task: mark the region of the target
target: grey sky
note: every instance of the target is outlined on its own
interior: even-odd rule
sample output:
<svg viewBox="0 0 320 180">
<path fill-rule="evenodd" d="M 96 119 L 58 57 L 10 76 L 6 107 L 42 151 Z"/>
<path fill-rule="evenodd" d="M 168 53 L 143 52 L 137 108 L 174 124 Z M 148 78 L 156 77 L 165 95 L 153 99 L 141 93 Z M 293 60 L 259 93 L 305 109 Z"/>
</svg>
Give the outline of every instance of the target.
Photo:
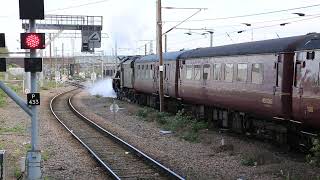
<svg viewBox="0 0 320 180">
<path fill-rule="evenodd" d="M 110 38 L 103 39 L 102 50 L 111 55 L 115 40 L 117 40 L 120 53 L 126 54 L 131 53 L 143 53 L 143 44 L 140 40 L 155 40 L 155 14 L 156 0 L 110 0 L 100 3 L 75 8 L 65 9 L 64 8 L 95 2 L 100 0 L 45 0 L 45 10 L 46 14 L 75 15 L 92 15 L 103 16 L 104 20 L 103 32 L 109 34 Z M 180 27 L 191 28 L 205 28 L 214 29 L 214 45 L 219 45 L 251 41 L 252 31 L 254 40 L 259 40 L 305 34 L 309 32 L 317 32 L 320 27 L 320 5 L 315 7 L 285 12 L 241 18 L 210 21 L 190 21 L 181 25 Z M 194 1 L 188 0 L 163 0 L 163 6 L 184 7 L 192 7 L 209 8 L 194 16 L 191 20 L 211 19 L 216 18 L 258 13 L 292 8 L 318 4 L 320 4 L 319 0 L 256 0 L 243 0 L 239 1 L 231 0 L 200 0 Z M 18 0 L 10 1 L 1 0 L 2 4 L 0 8 L 0 21 L 1 25 L 0 32 L 6 33 L 8 46 L 11 51 L 15 51 L 19 50 L 19 33 L 22 32 L 21 23 L 19 19 Z M 192 31 L 193 35 L 186 35 L 187 30 L 173 30 L 168 35 L 168 49 L 173 50 L 186 49 L 209 46 L 209 37 L 200 35 L 204 31 Z M 182 20 L 195 12 L 195 10 L 171 10 L 163 9 L 164 31 L 174 26 L 177 22 L 166 22 L 173 20 Z M 62 42 L 63 41 L 68 49 L 66 53 L 71 53 L 70 49 L 71 43 L 70 39 L 60 40 L 54 42 L 60 51 Z M 309 16 L 303 17 L 299 17 L 292 12 L 301 12 Z M 76 40 L 76 52 L 80 52 L 80 40 Z M 250 23 L 253 25 L 249 29 L 241 23 Z M 283 27 L 277 24 L 289 22 L 291 23 Z M 241 30 L 247 30 L 242 33 L 236 33 Z M 57 9 L 62 9 L 64 10 L 52 11 Z M 140 51 L 136 50 L 140 47 Z"/>
</svg>

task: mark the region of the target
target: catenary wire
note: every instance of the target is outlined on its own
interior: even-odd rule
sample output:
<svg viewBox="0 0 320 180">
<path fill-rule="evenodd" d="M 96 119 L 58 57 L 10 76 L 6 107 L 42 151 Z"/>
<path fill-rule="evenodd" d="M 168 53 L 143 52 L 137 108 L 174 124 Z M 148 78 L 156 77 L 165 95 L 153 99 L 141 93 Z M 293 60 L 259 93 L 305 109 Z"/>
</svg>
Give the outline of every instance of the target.
<svg viewBox="0 0 320 180">
<path fill-rule="evenodd" d="M 305 9 L 307 8 L 320 6 L 320 4 L 313 4 L 315 5 L 311 5 L 299 7 L 286 9 L 272 11 L 257 13 L 242 15 L 235 16 L 223 17 L 217 18 L 201 19 L 193 20 L 189 20 L 189 22 L 206 21 L 224 20 L 228 19 L 232 19 L 245 17 L 256 16 L 270 14 L 282 12 L 297 10 L 301 9 Z M 181 22 L 179 21 L 164 21 L 167 22 Z"/>
<path fill-rule="evenodd" d="M 69 7 L 54 9 L 46 11 L 48 12 L 52 12 L 64 10 L 70 9 L 77 8 L 85 6 L 97 4 L 102 3 L 109 1 L 110 0 L 99 0 L 101 1 L 97 1 L 89 3 L 82 4 L 78 5 L 70 6 Z"/>
<path fill-rule="evenodd" d="M 262 29 L 278 26 L 280 25 L 278 24 L 274 24 L 272 25 L 262 26 L 254 28 L 246 29 L 241 31 L 249 31 L 253 30 Z M 199 41 L 203 39 L 206 39 L 204 38 L 196 38 L 198 39 L 194 39 L 185 41 L 172 42 L 168 44 L 171 45 L 182 44 L 184 43 L 192 41 Z M 292 21 L 290 21 L 286 22 L 286 23 L 290 24 L 303 21 L 312 20 L 310 19 L 320 18 L 320 16 L 316 16 L 314 17 L 308 18 Z M 238 31 L 233 31 L 231 32 L 225 32 L 214 35 L 216 36 L 214 37 L 225 36 L 226 34 L 227 33 L 228 36 L 231 36 L 228 34 L 234 33 L 238 33 Z"/>
</svg>

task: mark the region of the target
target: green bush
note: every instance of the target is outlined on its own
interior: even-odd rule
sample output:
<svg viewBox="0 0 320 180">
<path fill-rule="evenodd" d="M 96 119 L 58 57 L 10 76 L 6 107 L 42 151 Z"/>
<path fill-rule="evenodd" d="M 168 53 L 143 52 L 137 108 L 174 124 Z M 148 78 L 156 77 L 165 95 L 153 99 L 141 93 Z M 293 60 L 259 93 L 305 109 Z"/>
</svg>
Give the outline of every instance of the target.
<svg viewBox="0 0 320 180">
<path fill-rule="evenodd" d="M 191 117 L 187 116 L 184 116 L 184 111 L 182 111 L 184 110 L 180 111 L 172 118 L 168 118 L 167 122 L 164 127 L 168 130 L 174 131 L 178 131 L 180 129 L 186 128 L 192 121 Z"/>
<path fill-rule="evenodd" d="M 103 96 L 96 94 L 98 95 L 95 95 L 96 98 L 101 98 Z"/>
<path fill-rule="evenodd" d="M 320 138 L 318 138 L 313 140 L 313 146 L 310 150 L 310 154 L 308 154 L 306 158 L 308 163 L 315 166 L 320 167 Z"/>
<path fill-rule="evenodd" d="M 23 172 L 21 172 L 19 167 L 15 166 L 14 169 L 14 176 L 18 179 L 21 177 L 22 173 Z"/>
<path fill-rule="evenodd" d="M 149 109 L 145 107 L 146 108 L 140 109 L 138 110 L 137 115 L 137 116 L 146 119 L 144 118 L 148 118 L 147 117 L 150 112 L 150 110 Z"/>
<path fill-rule="evenodd" d="M 159 124 L 163 125 L 167 123 L 168 123 L 168 119 L 170 115 L 169 113 L 163 112 L 157 112 L 155 116 L 156 120 Z"/>
<path fill-rule="evenodd" d="M 194 142 L 196 142 L 198 139 L 198 133 L 194 131 L 187 131 L 183 133 L 181 137 L 183 137 L 181 138 L 187 141 Z"/>
<path fill-rule="evenodd" d="M 256 158 L 251 155 L 243 155 L 241 159 L 241 164 L 245 166 L 254 166 L 256 162 Z"/>
<path fill-rule="evenodd" d="M 198 121 L 190 116 L 185 115 L 184 110 L 178 112 L 175 116 L 171 117 L 166 115 L 160 114 L 159 113 L 160 118 L 159 118 L 158 122 L 163 125 L 164 129 L 172 131 L 177 132 L 179 136 L 183 139 L 191 142 L 195 142 L 198 140 L 199 134 L 199 130 L 208 128 L 208 122 Z"/>
<path fill-rule="evenodd" d="M 146 107 L 138 110 L 136 115 L 141 118 L 145 121 L 154 121 L 154 120 L 159 124 L 160 124 L 163 129 L 175 132 L 178 136 L 185 140 L 192 142 L 196 142 L 198 139 L 199 134 L 199 130 L 208 128 L 208 123 L 203 121 L 198 121 L 190 116 L 185 115 L 185 114 L 184 110 L 180 111 L 174 116 L 166 112 L 161 112 L 155 111 L 152 109 Z"/>
<path fill-rule="evenodd" d="M 192 124 L 192 130 L 196 132 L 197 132 L 202 129 L 207 129 L 208 127 L 208 123 L 203 121 L 194 121 Z"/>
</svg>

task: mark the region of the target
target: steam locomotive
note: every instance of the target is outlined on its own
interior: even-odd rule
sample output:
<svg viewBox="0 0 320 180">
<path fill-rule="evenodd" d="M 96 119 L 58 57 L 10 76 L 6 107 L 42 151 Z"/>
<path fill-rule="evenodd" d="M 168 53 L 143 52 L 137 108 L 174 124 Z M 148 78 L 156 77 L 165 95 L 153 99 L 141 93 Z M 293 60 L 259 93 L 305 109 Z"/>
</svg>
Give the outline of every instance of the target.
<svg viewBox="0 0 320 180">
<path fill-rule="evenodd" d="M 244 133 L 275 140 L 277 142 L 296 145 L 303 148 L 310 146 L 311 139 L 317 136 L 320 126 L 320 34 L 314 33 L 305 35 L 260 41 L 205 48 L 199 48 L 191 50 L 163 53 L 164 66 L 163 64 L 164 81 L 165 107 L 172 112 L 182 108 L 198 117 L 207 120 L 211 125 L 226 129 L 230 129 L 236 132 Z M 113 87 L 120 99 L 126 99 L 140 104 L 158 108 L 159 104 L 159 59 L 157 55 L 127 57 L 120 63 L 119 68 L 113 81 Z"/>
</svg>

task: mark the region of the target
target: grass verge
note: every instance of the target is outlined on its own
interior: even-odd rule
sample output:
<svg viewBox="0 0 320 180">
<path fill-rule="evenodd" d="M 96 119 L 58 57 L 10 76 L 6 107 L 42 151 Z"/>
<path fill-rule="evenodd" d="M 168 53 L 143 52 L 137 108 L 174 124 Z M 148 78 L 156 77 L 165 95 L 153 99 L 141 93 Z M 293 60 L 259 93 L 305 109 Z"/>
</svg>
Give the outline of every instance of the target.
<svg viewBox="0 0 320 180">
<path fill-rule="evenodd" d="M 7 97 L 8 97 L 1 89 L 0 92 L 0 107 L 5 107 L 7 104 Z M 22 92 L 22 87 L 17 84 L 8 84 L 6 85 L 10 88 L 16 93 Z"/>
<path fill-rule="evenodd" d="M 13 127 L 0 127 L 0 134 L 5 133 L 15 133 L 20 134 L 24 133 L 26 129 L 22 126 L 21 125 L 17 125 Z"/>
<path fill-rule="evenodd" d="M 7 103 L 6 99 L 6 95 L 1 89 L 0 94 L 0 107 L 4 107 L 6 104 Z"/>
<path fill-rule="evenodd" d="M 44 161 L 48 161 L 50 156 L 50 155 L 49 151 L 45 150 L 41 153 L 41 156 Z"/>
<path fill-rule="evenodd" d="M 146 107 L 143 108 L 137 111 L 137 116 L 141 118 L 142 120 L 147 121 L 156 121 L 164 130 L 168 130 L 174 132 L 181 138 L 187 141 L 192 142 L 196 142 L 198 141 L 199 133 L 200 130 L 209 128 L 208 127 L 208 123 L 207 123 L 203 121 L 199 121 L 195 119 L 190 116 L 185 115 L 184 111 L 183 110 L 178 112 L 174 116 L 168 113 L 164 112 L 159 112 L 153 109 Z"/>
<path fill-rule="evenodd" d="M 55 88 L 57 85 L 57 87 L 61 87 L 64 85 L 60 83 L 55 84 L 57 83 L 56 82 L 52 80 L 53 81 L 47 80 L 45 82 L 44 80 L 43 87 L 42 85 L 41 90 L 49 90 Z"/>
</svg>

